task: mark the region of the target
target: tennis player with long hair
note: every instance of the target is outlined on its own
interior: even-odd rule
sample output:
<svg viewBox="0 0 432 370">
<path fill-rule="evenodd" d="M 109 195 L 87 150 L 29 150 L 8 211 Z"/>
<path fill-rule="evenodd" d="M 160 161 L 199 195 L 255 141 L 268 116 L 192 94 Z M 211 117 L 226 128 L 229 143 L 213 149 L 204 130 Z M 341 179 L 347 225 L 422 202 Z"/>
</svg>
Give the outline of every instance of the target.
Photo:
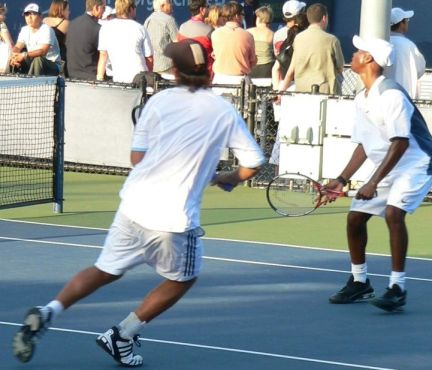
<svg viewBox="0 0 432 370">
<path fill-rule="evenodd" d="M 382 76 L 384 67 L 392 65 L 393 59 L 393 46 L 386 41 L 379 39 L 363 39 L 354 35 L 353 44 L 359 50 L 352 56 L 351 69 L 358 74 L 365 87 L 356 97 L 355 102 L 357 117 L 351 140 L 358 144 L 349 162 L 338 178 L 327 185 L 328 189 L 341 190 L 368 157 L 375 166 L 373 172 L 358 192 L 352 203 L 347 222 L 347 232 L 352 274 L 347 283 L 342 289 L 330 298 L 331 303 L 344 304 L 374 297 L 374 290 L 367 278 L 366 247 L 368 238 L 367 223 L 373 215 L 384 217 L 389 231 L 392 269 L 387 290 L 382 296 L 372 299 L 371 303 L 378 307 L 387 311 L 395 311 L 400 309 L 406 304 L 405 273 L 405 263 L 408 246 L 408 234 L 405 219 L 406 213 L 412 213 L 417 209 L 432 186 L 432 137 L 423 118 L 403 88 L 392 80 Z"/>
<path fill-rule="evenodd" d="M 134 132 L 131 157 L 134 167 L 120 192 L 121 203 L 105 242 L 104 247 L 94 266 L 80 272 L 68 282 L 56 298 L 45 306 L 32 308 L 26 315 L 23 325 L 14 337 L 13 344 L 14 353 L 19 360 L 26 362 L 31 359 L 35 345 L 35 341 L 61 312 L 99 288 L 120 278 L 130 269 L 139 264 L 147 264 L 166 280 L 145 296 L 141 304 L 121 321 L 96 339 L 98 345 L 122 365 L 130 367 L 141 366 L 144 359 L 133 351 L 133 346 L 141 329 L 160 314 L 172 306 L 190 289 L 197 279 L 201 267 L 203 231 L 200 226 L 200 205 L 204 190 L 209 183 L 222 187 L 226 185 L 233 186 L 254 176 L 264 161 L 264 157 L 259 147 L 247 129 L 246 124 L 230 103 L 215 94 L 208 88 L 210 81 L 205 51 L 198 42 L 188 39 L 167 45 L 165 54 L 173 60 L 177 86 L 157 93 L 146 104 Z M 239 161 L 239 169 L 223 174 L 215 175 L 221 152 L 226 147 L 231 147 Z"/>
</svg>

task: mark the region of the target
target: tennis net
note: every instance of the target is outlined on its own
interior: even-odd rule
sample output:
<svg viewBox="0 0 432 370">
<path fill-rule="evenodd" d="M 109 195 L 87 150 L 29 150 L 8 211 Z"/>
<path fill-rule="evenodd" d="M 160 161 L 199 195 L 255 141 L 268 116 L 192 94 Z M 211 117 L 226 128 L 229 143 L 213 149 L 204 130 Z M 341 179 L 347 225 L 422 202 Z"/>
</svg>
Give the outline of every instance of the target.
<svg viewBox="0 0 432 370">
<path fill-rule="evenodd" d="M 0 209 L 43 203 L 53 202 L 55 212 L 62 212 L 63 196 L 63 155 L 64 79 L 55 77 L 22 78 L 10 77 L 0 77 Z"/>
</svg>

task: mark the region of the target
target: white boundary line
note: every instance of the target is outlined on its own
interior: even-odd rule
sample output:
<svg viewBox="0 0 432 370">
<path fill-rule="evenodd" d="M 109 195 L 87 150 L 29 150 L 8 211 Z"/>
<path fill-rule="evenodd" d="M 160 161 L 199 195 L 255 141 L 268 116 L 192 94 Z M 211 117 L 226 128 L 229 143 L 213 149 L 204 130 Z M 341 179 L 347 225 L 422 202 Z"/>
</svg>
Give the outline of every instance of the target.
<svg viewBox="0 0 432 370">
<path fill-rule="evenodd" d="M 221 238 L 204 237 L 201 239 L 208 240 L 217 240 L 235 243 L 243 243 L 261 245 L 275 246 L 280 247 L 286 247 L 312 250 L 327 251 L 339 253 L 348 253 L 348 250 L 342 250 L 336 249 L 305 246 L 289 244 L 254 241 L 233 239 Z M 22 220 L 4 219 L 0 218 L 0 221 L 20 223 L 25 223 L 37 225 L 41 225 L 54 227 L 67 228 L 83 229 L 105 231 L 109 230 L 105 228 L 90 227 L 70 225 L 54 224 L 48 223 L 44 223 L 29 221 Z M 420 257 L 409 257 L 408 255 L 407 259 L 427 261 L 432 261 L 432 258 Z M 390 257 L 390 254 L 368 253 L 368 255 Z"/>
<path fill-rule="evenodd" d="M 285 359 L 298 361 L 309 362 L 339 366 L 343 366 L 353 368 L 376 370 L 397 370 L 394 369 L 378 367 L 349 363 L 316 359 L 312 358 L 292 356 L 280 354 L 265 352 L 246 350 L 241 349 L 224 347 L 205 345 L 192 343 L 162 340 L 147 338 L 140 338 L 140 341 L 149 342 L 195 348 L 220 351 L 231 352 L 251 355 Z M 102 334 L 94 332 L 59 328 L 52 327 L 48 330 L 96 336 Z M 0 325 L 16 326 L 20 326 L 22 324 L 0 321 Z"/>
<path fill-rule="evenodd" d="M 352 272 L 345 270 L 341 270 L 324 268 L 303 266 L 297 265 L 275 263 L 240 259 L 235 259 L 219 257 L 203 256 L 203 259 L 227 262 L 256 265 L 296 269 L 314 271 L 342 273 L 350 274 Z M 0 240 L 7 240 L 40 244 L 57 245 L 69 247 L 75 247 L 93 249 L 102 249 L 102 246 L 84 244 L 50 241 L 18 238 L 4 237 L 0 237 Z M 405 279 L 417 281 L 432 282 L 432 279 L 427 278 L 407 277 Z M 384 277 L 389 277 L 389 275 L 382 274 L 368 273 L 369 276 Z"/>
</svg>

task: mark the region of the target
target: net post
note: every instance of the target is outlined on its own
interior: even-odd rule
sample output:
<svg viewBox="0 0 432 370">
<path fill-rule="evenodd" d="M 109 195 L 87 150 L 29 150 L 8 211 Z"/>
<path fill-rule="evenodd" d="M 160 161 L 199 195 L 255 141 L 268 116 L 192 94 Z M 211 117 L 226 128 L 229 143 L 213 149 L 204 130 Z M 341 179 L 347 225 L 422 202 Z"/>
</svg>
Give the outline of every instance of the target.
<svg viewBox="0 0 432 370">
<path fill-rule="evenodd" d="M 65 98 L 65 81 L 63 77 L 58 77 L 57 82 L 57 90 L 55 106 L 54 135 L 54 190 L 54 213 L 63 213 L 63 201 L 64 173 L 64 131 L 65 127 L 64 122 Z"/>
</svg>

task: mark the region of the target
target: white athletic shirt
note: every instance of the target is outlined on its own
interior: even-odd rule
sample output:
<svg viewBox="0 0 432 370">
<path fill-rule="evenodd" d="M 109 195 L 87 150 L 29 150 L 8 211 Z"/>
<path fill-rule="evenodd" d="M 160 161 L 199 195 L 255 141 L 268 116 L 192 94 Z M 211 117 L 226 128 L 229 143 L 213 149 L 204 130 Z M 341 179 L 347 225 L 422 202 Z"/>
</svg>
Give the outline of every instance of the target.
<svg viewBox="0 0 432 370">
<path fill-rule="evenodd" d="M 254 168 L 264 163 L 264 157 L 261 150 L 249 132 L 243 120 L 230 103 L 215 94 L 209 89 L 200 89 L 192 94 L 184 87 L 177 87 L 158 92 L 146 104 L 136 127 L 133 139 L 133 151 L 146 151 L 144 159 L 133 168 L 120 193 L 122 201 L 118 210 L 146 229 L 171 232 L 182 232 L 200 226 L 200 206 L 204 190 L 213 177 L 223 149 L 227 147 L 231 147 L 241 166 L 249 168 Z"/>
<path fill-rule="evenodd" d="M 431 160 L 432 152 L 432 139 L 425 123 L 419 112 L 415 110 L 414 105 L 393 81 L 381 76 L 374 83 L 366 97 L 364 89 L 355 97 L 356 121 L 353 128 L 352 141 L 356 143 L 361 143 L 367 156 L 376 166 L 380 165 L 386 155 L 391 144 L 391 139 L 397 137 L 409 139 L 409 147 L 396 165 L 385 178 L 391 182 L 391 178 L 403 172 L 420 171 L 427 172 L 432 170 Z"/>
<path fill-rule="evenodd" d="M 17 43 L 24 43 L 28 52 L 36 50 L 41 49 L 42 45 L 50 45 L 48 52 L 45 58 L 51 61 L 57 63 L 60 67 L 60 50 L 57 39 L 54 32 L 51 27 L 47 25 L 42 23 L 39 29 L 35 32 L 31 32 L 29 26 L 23 26 L 18 36 Z"/>
<path fill-rule="evenodd" d="M 99 39 L 98 50 L 107 52 L 112 67 L 113 81 L 116 82 L 131 83 L 135 75 L 143 71 L 148 71 L 145 58 L 153 55 L 153 51 L 148 34 L 144 27 L 137 22 L 131 19 L 125 19 L 115 18 L 104 24 L 101 28 L 99 34 Z"/>
<path fill-rule="evenodd" d="M 425 58 L 418 49 L 416 45 L 402 34 L 398 33 L 392 33 L 390 37 L 390 43 L 393 43 L 395 56 L 393 65 L 387 68 L 385 74 L 388 77 L 399 83 L 408 93 L 411 98 L 414 99 L 418 97 L 418 79 L 424 74 L 426 65 Z"/>
</svg>

